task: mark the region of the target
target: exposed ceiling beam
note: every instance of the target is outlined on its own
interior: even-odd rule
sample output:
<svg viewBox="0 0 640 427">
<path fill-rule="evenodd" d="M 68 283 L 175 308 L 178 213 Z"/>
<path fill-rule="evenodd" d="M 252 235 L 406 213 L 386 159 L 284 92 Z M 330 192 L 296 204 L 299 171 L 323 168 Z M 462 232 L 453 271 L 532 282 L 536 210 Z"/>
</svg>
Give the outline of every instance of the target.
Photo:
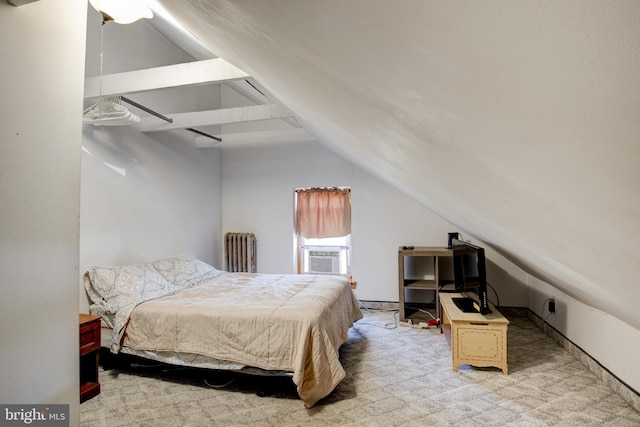
<svg viewBox="0 0 640 427">
<path fill-rule="evenodd" d="M 239 79 L 247 79 L 249 75 L 220 58 L 172 65 L 154 68 L 107 75 L 102 76 L 102 96 L 109 96 L 147 91 L 166 88 L 218 83 Z M 91 98 L 100 96 L 100 77 L 92 77 L 85 80 L 85 98 Z"/>
<path fill-rule="evenodd" d="M 275 119 L 279 119 L 292 116 L 292 114 L 273 104 L 260 105 L 219 109 L 195 112 L 181 113 L 166 115 L 166 117 L 174 121 L 170 123 L 154 117 L 148 117 L 142 118 L 140 125 L 140 129 L 144 132 L 162 131 L 175 129 L 216 125 L 252 121 Z"/>
<path fill-rule="evenodd" d="M 263 131 L 249 132 L 215 135 L 221 138 L 222 142 L 217 141 L 206 137 L 196 137 L 196 146 L 200 148 L 238 146 L 257 145 L 271 143 L 287 143 L 313 141 L 317 139 L 316 137 L 303 128 L 296 128 L 292 129 L 272 130 Z"/>
<path fill-rule="evenodd" d="M 224 84 L 252 101 L 256 104 L 264 104 L 271 103 L 272 96 L 268 94 L 265 88 L 260 85 L 255 79 L 246 79 L 242 80 L 233 80 Z M 293 127 L 299 127 L 298 123 L 294 117 L 287 117 L 282 120 Z"/>
</svg>

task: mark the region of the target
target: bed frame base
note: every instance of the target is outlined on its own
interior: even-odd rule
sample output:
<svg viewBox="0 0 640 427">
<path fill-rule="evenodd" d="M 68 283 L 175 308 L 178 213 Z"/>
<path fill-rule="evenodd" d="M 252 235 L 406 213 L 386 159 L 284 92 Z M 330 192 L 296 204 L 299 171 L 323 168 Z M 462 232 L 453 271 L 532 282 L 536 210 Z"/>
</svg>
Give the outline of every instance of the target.
<svg viewBox="0 0 640 427">
<path fill-rule="evenodd" d="M 172 372 L 192 370 L 194 372 L 203 372 L 203 384 L 208 387 L 218 389 L 226 388 L 243 376 L 253 377 L 257 380 L 255 385 L 256 389 L 256 395 L 260 397 L 264 397 L 272 395 L 278 387 L 275 387 L 273 383 L 270 379 L 277 378 L 292 378 L 294 374 L 284 371 L 269 371 L 253 367 L 247 367 L 241 370 L 218 370 L 190 367 L 165 363 L 137 356 L 126 354 L 112 354 L 109 349 L 102 347 L 99 354 L 99 358 L 100 364 L 105 371 L 114 369 L 128 371 L 133 373 L 153 370 L 157 370 L 165 374 Z"/>
</svg>

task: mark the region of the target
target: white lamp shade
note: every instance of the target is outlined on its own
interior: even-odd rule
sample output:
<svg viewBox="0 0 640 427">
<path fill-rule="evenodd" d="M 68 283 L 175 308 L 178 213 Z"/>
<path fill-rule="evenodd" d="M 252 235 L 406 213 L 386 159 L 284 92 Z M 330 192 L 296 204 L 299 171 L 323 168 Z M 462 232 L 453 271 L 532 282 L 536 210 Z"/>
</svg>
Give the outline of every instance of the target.
<svg viewBox="0 0 640 427">
<path fill-rule="evenodd" d="M 144 2 L 137 0 L 89 0 L 92 7 L 102 14 L 105 21 L 110 20 L 120 24 L 128 24 L 143 18 L 152 18 L 153 14 L 151 10 Z"/>
</svg>

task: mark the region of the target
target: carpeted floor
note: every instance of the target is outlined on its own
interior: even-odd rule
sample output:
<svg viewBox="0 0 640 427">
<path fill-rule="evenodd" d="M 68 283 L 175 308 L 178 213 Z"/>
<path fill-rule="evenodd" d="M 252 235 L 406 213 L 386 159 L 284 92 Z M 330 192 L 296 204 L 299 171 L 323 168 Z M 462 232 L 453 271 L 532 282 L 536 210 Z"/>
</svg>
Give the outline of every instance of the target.
<svg viewBox="0 0 640 427">
<path fill-rule="evenodd" d="M 512 317 L 508 335 L 509 376 L 494 368 L 479 369 L 463 366 L 455 373 L 451 368 L 451 353 L 444 336 L 434 331 L 396 326 L 394 312 L 366 311 L 365 317 L 350 330 L 349 339 L 341 348 L 341 360 L 348 376 L 332 393 L 311 409 L 306 409 L 297 396 L 289 378 L 263 379 L 248 375 L 232 376 L 187 369 L 165 371 L 160 367 L 133 368 L 123 365 L 100 371 L 101 394 L 80 405 L 82 426 L 304 426 L 519 426 L 640 426 L 640 413 L 526 318 Z M 232 383 L 222 388 L 211 388 L 203 382 L 217 384 Z"/>
</svg>

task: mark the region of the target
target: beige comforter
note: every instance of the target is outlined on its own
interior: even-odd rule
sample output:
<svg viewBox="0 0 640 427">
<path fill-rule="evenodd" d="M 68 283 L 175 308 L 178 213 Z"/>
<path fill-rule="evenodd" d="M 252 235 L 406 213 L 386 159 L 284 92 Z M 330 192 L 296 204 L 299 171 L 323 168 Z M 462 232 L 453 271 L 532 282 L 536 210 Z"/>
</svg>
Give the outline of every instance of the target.
<svg viewBox="0 0 640 427">
<path fill-rule="evenodd" d="M 348 338 L 347 331 L 362 315 L 347 279 L 336 276 L 275 275 L 267 274 L 227 273 L 172 294 L 142 303 L 132 310 L 121 345 L 138 350 L 171 351 L 204 355 L 270 370 L 282 370 L 291 372 L 299 395 L 307 407 L 311 407 L 320 399 L 328 395 L 344 379 L 345 373 L 339 361 L 338 349 Z"/>
</svg>

